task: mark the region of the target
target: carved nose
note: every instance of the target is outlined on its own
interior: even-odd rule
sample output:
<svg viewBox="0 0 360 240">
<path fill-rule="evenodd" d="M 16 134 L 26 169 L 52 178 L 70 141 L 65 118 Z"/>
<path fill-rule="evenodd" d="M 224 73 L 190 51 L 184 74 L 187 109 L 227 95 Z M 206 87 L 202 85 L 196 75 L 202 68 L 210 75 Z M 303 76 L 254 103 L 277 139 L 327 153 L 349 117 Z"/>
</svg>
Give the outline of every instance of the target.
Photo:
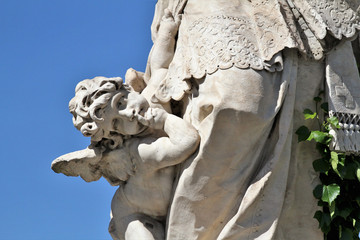
<svg viewBox="0 0 360 240">
<path fill-rule="evenodd" d="M 135 116 L 138 115 L 144 116 L 145 113 L 149 107 L 149 105 L 147 101 L 142 101 L 142 102 L 134 107 L 134 112 Z"/>
<path fill-rule="evenodd" d="M 137 114 L 137 112 L 135 108 L 129 108 L 121 111 L 119 111 L 119 115 L 125 118 L 130 120 L 131 122 Z"/>
<path fill-rule="evenodd" d="M 131 109 L 133 110 L 128 112 L 130 112 L 129 116 L 131 122 L 137 114 L 138 114 L 136 110 L 134 109 Z"/>
<path fill-rule="evenodd" d="M 133 112 L 133 116 L 137 116 L 137 115 L 141 114 L 142 110 L 143 111 L 141 106 L 137 106 L 137 107 L 133 109 L 132 114 Z"/>
<path fill-rule="evenodd" d="M 133 92 L 129 94 L 129 98 L 131 101 L 129 99 L 128 104 L 130 104 L 127 106 L 131 108 L 136 111 L 135 112 L 134 115 L 144 115 L 144 114 L 147 110 L 149 106 L 149 105 L 147 101 L 143 96 L 138 93 Z"/>
</svg>

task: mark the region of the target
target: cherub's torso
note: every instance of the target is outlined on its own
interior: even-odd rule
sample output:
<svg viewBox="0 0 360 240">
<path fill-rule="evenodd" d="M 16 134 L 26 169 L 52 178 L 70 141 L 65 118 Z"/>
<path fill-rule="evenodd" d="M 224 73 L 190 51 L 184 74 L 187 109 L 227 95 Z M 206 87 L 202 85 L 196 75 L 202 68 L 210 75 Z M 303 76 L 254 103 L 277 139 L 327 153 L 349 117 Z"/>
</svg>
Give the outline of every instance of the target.
<svg viewBox="0 0 360 240">
<path fill-rule="evenodd" d="M 175 167 L 173 166 L 158 169 L 155 163 L 147 162 L 146 159 L 141 159 L 138 153 L 133 149 L 138 149 L 141 144 L 148 144 L 149 140 L 154 142 L 154 138 L 146 138 L 141 140 L 137 139 L 133 140 L 129 147 L 132 151 L 133 162 L 135 166 L 135 174 L 131 176 L 123 187 L 125 195 L 130 204 L 140 212 L 155 217 L 162 217 L 166 215 L 170 201 L 175 171 Z"/>
</svg>

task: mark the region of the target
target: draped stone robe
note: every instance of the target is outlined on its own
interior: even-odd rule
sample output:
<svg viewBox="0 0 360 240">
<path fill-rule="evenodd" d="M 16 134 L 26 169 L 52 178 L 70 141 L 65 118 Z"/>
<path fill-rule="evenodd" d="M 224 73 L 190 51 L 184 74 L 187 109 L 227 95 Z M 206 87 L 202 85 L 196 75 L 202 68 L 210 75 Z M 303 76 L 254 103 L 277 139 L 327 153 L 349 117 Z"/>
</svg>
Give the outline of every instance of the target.
<svg viewBox="0 0 360 240">
<path fill-rule="evenodd" d="M 254 239 L 321 239 L 323 234 L 317 229 L 317 222 L 312 218 L 317 208 L 315 200 L 312 196 L 312 189 L 317 184 L 316 175 L 312 169 L 312 162 L 316 157 L 316 152 L 310 143 L 297 143 L 293 132 L 304 123 L 301 112 L 306 108 L 314 108 L 313 99 L 323 88 L 326 63 L 323 59 L 333 46 L 350 47 L 340 42 L 356 36 L 360 17 L 354 12 L 360 3 L 353 1 L 327 0 L 213 0 L 163 1 L 159 0 L 153 26 L 153 37 L 156 38 L 156 27 L 164 7 L 183 12 L 174 59 L 170 65 L 168 74 L 155 94 L 158 100 L 165 102 L 172 99 L 183 103 L 182 117 L 194 125 L 199 132 L 201 139 L 199 150 L 179 168 L 179 176 L 175 183 L 173 197 L 167 220 L 167 240 Z M 340 56 L 350 62 L 355 60 L 348 52 Z"/>
</svg>

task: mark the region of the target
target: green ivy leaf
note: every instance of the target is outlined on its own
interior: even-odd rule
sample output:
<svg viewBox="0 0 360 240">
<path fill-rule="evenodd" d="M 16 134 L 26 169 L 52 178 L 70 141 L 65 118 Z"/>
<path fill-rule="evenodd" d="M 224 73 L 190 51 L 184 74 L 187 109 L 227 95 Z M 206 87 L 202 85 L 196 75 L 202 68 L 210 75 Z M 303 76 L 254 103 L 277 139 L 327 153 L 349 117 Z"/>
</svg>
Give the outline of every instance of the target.
<svg viewBox="0 0 360 240">
<path fill-rule="evenodd" d="M 317 211 L 316 212 L 313 217 L 313 218 L 317 219 L 319 223 L 319 227 L 322 227 L 320 225 L 323 213 L 323 212 L 319 210 Z"/>
<path fill-rule="evenodd" d="M 323 144 L 319 143 L 316 143 L 316 148 L 321 155 L 322 157 L 326 157 L 327 158 L 329 150 L 327 146 Z"/>
<path fill-rule="evenodd" d="M 347 228 L 343 228 L 341 232 L 341 235 L 340 240 L 353 240 L 353 231 L 351 229 Z"/>
<path fill-rule="evenodd" d="M 302 126 L 295 132 L 298 136 L 298 142 L 304 141 L 308 139 L 311 133 L 309 129 L 305 126 Z"/>
<path fill-rule="evenodd" d="M 317 185 L 313 191 L 313 194 L 316 199 L 320 199 L 322 198 L 323 190 L 323 185 L 319 184 L 320 185 Z"/>
<path fill-rule="evenodd" d="M 339 186 L 336 184 L 332 184 L 328 185 L 324 185 L 323 188 L 321 200 L 325 202 L 329 203 L 329 206 L 335 200 L 340 193 L 340 186 Z"/>
<path fill-rule="evenodd" d="M 312 131 L 309 137 L 308 138 L 309 141 L 313 139 L 317 142 L 320 143 L 326 143 L 326 142 L 329 138 L 329 134 L 325 132 L 317 131 Z"/>
<path fill-rule="evenodd" d="M 313 167 L 316 172 L 319 172 L 327 174 L 328 170 L 330 169 L 330 165 L 328 161 L 327 161 L 323 158 L 319 159 L 318 159 L 313 162 Z"/>
<path fill-rule="evenodd" d="M 334 171 L 337 171 L 337 166 L 339 162 L 338 155 L 337 153 L 332 151 L 331 153 L 331 157 L 330 162 L 332 167 Z"/>
<path fill-rule="evenodd" d="M 322 218 L 320 223 L 321 227 L 321 230 L 326 234 L 330 231 L 330 227 L 331 221 L 330 214 L 328 213 L 323 213 Z"/>
<path fill-rule="evenodd" d="M 332 127 L 335 128 L 339 129 L 340 128 L 339 121 L 337 118 L 337 117 L 334 116 L 329 118 L 328 117 L 327 121 L 330 125 L 331 124 Z"/>
<path fill-rule="evenodd" d="M 345 166 L 345 157 L 343 154 L 339 154 L 336 152 L 332 151 L 331 153 L 330 151 L 330 161 L 332 168 L 337 175 L 342 179 L 346 178 L 347 176 L 347 179 L 352 178 L 350 177 L 355 178 L 354 174 L 351 175 L 351 172 L 347 173 L 347 168 L 343 166 Z"/>
<path fill-rule="evenodd" d="M 360 182 L 360 167 L 359 164 L 356 170 L 356 176 L 359 182 Z"/>
<path fill-rule="evenodd" d="M 350 208 L 346 208 L 342 209 L 337 209 L 336 215 L 341 217 L 345 219 L 345 221 L 348 216 L 349 216 L 352 211 Z"/>
<path fill-rule="evenodd" d="M 344 176 L 344 179 L 353 180 L 357 179 L 357 175 L 356 173 L 359 167 L 358 166 L 354 161 L 348 161 L 347 160 L 346 165 L 344 161 L 344 165 L 345 172 Z"/>
<path fill-rule="evenodd" d="M 355 177 L 355 170 L 348 169 L 345 163 L 346 156 L 343 154 L 338 153 L 338 163 L 337 168 L 338 169 L 334 170 L 337 174 L 342 180 L 345 179 L 349 179 L 349 177 L 353 176 L 353 180 Z M 349 172 L 352 171 L 353 171 L 353 173 Z"/>
<path fill-rule="evenodd" d="M 333 136 L 330 134 L 328 134 L 328 136 L 326 140 L 325 139 L 325 144 L 329 146 L 330 142 L 331 143 Z"/>
<path fill-rule="evenodd" d="M 328 111 L 328 104 L 326 101 L 324 104 L 323 102 L 320 106 L 320 107 L 326 114 Z"/>
<path fill-rule="evenodd" d="M 321 228 L 321 229 L 324 233 L 328 233 L 330 229 L 330 227 L 331 219 L 329 213 L 323 213 L 322 211 L 318 211 L 314 214 L 314 218 L 318 220 L 319 224 L 319 228 Z"/>
<path fill-rule="evenodd" d="M 321 98 L 317 96 L 317 98 L 316 96 L 313 100 L 316 102 L 321 102 L 322 100 L 322 98 Z"/>
<path fill-rule="evenodd" d="M 316 117 L 317 113 L 315 111 L 315 114 L 312 110 L 308 109 L 305 109 L 303 113 L 304 115 L 305 120 L 310 119 L 314 119 Z"/>
</svg>

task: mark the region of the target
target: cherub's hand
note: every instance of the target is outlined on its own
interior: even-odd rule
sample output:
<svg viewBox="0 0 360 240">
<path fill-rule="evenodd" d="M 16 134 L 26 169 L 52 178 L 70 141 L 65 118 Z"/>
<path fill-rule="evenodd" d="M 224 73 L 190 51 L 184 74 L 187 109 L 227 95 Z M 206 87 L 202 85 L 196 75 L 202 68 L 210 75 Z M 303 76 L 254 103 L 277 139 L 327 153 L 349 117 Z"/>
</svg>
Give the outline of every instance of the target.
<svg viewBox="0 0 360 240">
<path fill-rule="evenodd" d="M 146 86 L 146 84 L 144 80 L 144 73 L 140 72 L 137 71 L 132 68 L 129 68 L 126 73 L 125 76 L 125 83 L 131 86 L 135 91 L 140 93 Z"/>
<path fill-rule="evenodd" d="M 175 18 L 169 9 L 165 9 L 164 11 L 164 15 L 160 24 L 159 33 L 160 34 L 168 34 L 173 37 L 177 34 L 178 28 L 180 24 L 181 20 L 181 15 L 177 15 Z"/>
<path fill-rule="evenodd" d="M 163 129 L 164 125 L 165 122 L 168 115 L 168 114 L 165 110 L 158 108 L 149 108 L 142 118 L 141 114 L 137 116 L 139 122 L 146 126 L 147 126 L 154 129 Z"/>
</svg>

